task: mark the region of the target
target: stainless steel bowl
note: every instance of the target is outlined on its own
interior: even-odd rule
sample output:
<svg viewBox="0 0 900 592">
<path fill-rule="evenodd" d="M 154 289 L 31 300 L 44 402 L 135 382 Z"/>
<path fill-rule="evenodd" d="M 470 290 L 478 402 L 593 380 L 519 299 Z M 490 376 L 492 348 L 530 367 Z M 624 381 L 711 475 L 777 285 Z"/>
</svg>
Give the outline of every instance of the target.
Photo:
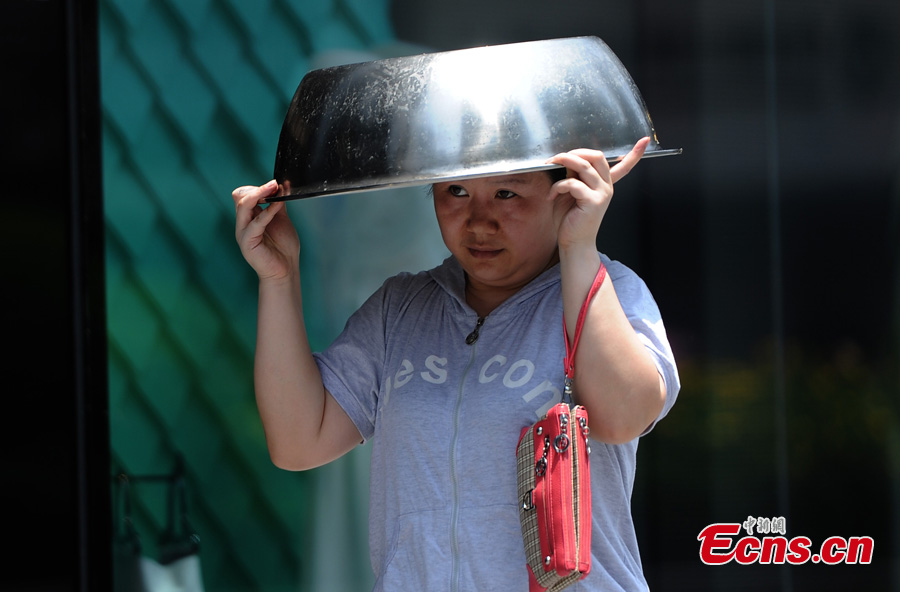
<svg viewBox="0 0 900 592">
<path fill-rule="evenodd" d="M 274 175 L 282 188 L 276 201 L 414 185 L 479 176 L 553 168 L 545 160 L 558 153 L 581 147 L 602 150 L 611 162 L 622 158 L 640 137 L 651 136 L 645 157 L 679 154 L 682 150 L 662 150 L 643 100 L 628 71 L 603 41 L 595 37 L 577 37 L 491 46 L 386 59 L 313 70 L 303 77 L 288 108 L 278 144 Z"/>
</svg>

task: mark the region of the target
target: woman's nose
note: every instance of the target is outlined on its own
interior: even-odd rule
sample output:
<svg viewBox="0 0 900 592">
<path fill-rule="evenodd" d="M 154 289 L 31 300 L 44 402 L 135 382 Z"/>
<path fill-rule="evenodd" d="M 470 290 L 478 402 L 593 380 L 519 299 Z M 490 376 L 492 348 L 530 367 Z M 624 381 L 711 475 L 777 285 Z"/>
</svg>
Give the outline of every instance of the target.
<svg viewBox="0 0 900 592">
<path fill-rule="evenodd" d="M 498 222 L 494 211 L 489 200 L 475 198 L 471 198 L 468 204 L 467 228 L 471 231 L 482 232 L 493 232 L 497 230 L 498 226 Z"/>
</svg>

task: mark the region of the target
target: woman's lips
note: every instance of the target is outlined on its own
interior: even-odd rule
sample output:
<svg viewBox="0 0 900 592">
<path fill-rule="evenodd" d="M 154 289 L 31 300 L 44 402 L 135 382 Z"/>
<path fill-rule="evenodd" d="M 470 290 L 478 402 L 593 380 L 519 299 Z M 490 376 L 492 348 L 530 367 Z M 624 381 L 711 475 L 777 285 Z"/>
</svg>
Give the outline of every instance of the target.
<svg viewBox="0 0 900 592">
<path fill-rule="evenodd" d="M 468 250 L 473 258 L 480 259 L 487 259 L 495 257 L 501 253 L 502 249 L 490 249 L 482 247 L 469 247 Z"/>
</svg>

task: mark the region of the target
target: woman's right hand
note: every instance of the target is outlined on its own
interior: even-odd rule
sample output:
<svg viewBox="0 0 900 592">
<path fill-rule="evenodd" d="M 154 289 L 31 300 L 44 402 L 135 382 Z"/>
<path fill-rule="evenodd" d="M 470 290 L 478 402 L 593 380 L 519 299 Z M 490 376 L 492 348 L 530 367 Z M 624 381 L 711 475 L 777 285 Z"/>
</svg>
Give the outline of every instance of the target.
<svg viewBox="0 0 900 592">
<path fill-rule="evenodd" d="M 278 193 L 277 181 L 273 180 L 261 186 L 245 186 L 235 189 L 232 194 L 236 210 L 236 239 L 244 257 L 258 275 L 260 280 L 285 278 L 298 270 L 300 244 L 296 230 L 287 213 L 285 202 L 274 202 L 264 208 L 260 205 L 268 198 Z"/>
</svg>

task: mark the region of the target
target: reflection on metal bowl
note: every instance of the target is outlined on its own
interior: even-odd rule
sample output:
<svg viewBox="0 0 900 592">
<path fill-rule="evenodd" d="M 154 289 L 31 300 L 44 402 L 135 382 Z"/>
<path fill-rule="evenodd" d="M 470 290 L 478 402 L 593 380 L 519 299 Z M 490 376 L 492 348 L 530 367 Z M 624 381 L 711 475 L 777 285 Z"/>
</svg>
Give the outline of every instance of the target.
<svg viewBox="0 0 900 592">
<path fill-rule="evenodd" d="M 386 59 L 313 70 L 302 78 L 286 115 L 278 144 L 274 175 L 282 189 L 274 201 L 424 184 L 461 178 L 552 168 L 545 160 L 558 153 L 581 147 L 602 150 L 610 161 L 621 159 L 642 136 L 652 138 L 644 157 L 679 154 L 682 150 L 662 150 L 642 97 L 626 69 L 603 41 L 595 37 L 576 37 L 491 46 Z"/>
</svg>

